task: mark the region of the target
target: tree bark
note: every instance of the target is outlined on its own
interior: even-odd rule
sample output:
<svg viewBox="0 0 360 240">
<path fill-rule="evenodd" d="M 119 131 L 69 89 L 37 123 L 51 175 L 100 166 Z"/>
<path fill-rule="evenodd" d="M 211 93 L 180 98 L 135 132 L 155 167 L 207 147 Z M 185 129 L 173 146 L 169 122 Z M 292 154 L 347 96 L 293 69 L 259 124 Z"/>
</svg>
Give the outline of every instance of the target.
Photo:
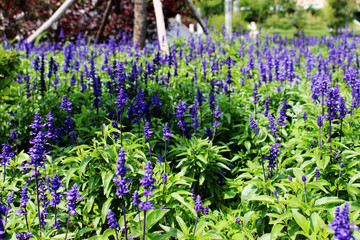
<svg viewBox="0 0 360 240">
<path fill-rule="evenodd" d="M 133 42 L 133 46 L 137 46 L 142 49 L 145 45 L 146 33 L 147 7 L 146 0 L 135 0 L 134 3 L 134 23 Z"/>
<path fill-rule="evenodd" d="M 42 26 L 33 33 L 27 40 L 28 43 L 30 43 L 34 41 L 37 37 L 41 35 L 41 33 L 45 31 L 55 22 L 59 19 L 62 15 L 71 5 L 75 0 L 66 0 L 60 7 L 46 22 L 42 24 Z"/>
<path fill-rule="evenodd" d="M 155 8 L 156 23 L 157 27 L 158 39 L 160 47 L 160 49 L 166 53 L 167 55 L 169 54 L 169 50 L 167 41 L 165 25 L 163 12 L 162 7 L 162 3 L 159 1 L 161 0 L 153 0 L 154 10 Z"/>
<path fill-rule="evenodd" d="M 186 3 L 190 9 L 192 13 L 203 29 L 205 34 L 209 33 L 208 32 L 204 22 L 200 15 L 198 14 L 196 10 L 194 5 L 191 0 L 185 0 Z"/>
<path fill-rule="evenodd" d="M 98 43 L 101 41 L 104 29 L 107 23 L 108 18 L 111 8 L 113 1 L 114 0 L 109 0 L 108 3 L 107 7 L 105 11 L 104 16 L 102 20 L 101 25 L 98 31 L 96 38 Z"/>
</svg>

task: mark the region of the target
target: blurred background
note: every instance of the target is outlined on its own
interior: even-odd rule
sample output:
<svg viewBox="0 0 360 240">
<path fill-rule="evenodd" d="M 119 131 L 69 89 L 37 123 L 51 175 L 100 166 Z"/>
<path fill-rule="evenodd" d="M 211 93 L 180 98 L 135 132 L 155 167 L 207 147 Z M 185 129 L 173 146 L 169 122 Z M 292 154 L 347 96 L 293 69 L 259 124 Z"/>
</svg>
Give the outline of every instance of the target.
<svg viewBox="0 0 360 240">
<path fill-rule="evenodd" d="M 292 36 L 299 30 L 311 35 L 317 35 L 334 34 L 347 24 L 357 32 L 360 32 L 360 14 L 358 10 L 360 6 L 360 0 L 232 0 L 232 30 L 238 29 L 239 23 L 245 31 L 250 22 L 254 22 L 257 27 L 261 26 L 263 32 L 275 33 Z M 16 38 L 23 39 L 29 36 L 58 9 L 65 0 L 0 0 L 0 41 L 5 35 L 8 40 Z M 70 40 L 75 40 L 80 33 L 84 37 L 94 37 L 99 29 L 107 5 L 110 0 L 76 0 L 60 19 L 45 33 L 45 37 L 50 40 L 59 40 L 59 35 Z M 134 26 L 134 0 L 119 0 L 113 2 L 103 34 L 104 38 L 116 37 L 119 32 L 132 33 Z M 200 8 L 202 18 L 221 32 L 222 26 L 225 22 L 225 0 L 193 0 L 195 7 Z M 170 18 L 174 18 L 176 14 L 180 14 L 182 23 L 188 26 L 196 21 L 184 0 L 162 0 L 164 16 L 167 24 Z M 156 39 L 156 24 L 152 0 L 143 0 L 147 10 L 147 39 Z"/>
</svg>

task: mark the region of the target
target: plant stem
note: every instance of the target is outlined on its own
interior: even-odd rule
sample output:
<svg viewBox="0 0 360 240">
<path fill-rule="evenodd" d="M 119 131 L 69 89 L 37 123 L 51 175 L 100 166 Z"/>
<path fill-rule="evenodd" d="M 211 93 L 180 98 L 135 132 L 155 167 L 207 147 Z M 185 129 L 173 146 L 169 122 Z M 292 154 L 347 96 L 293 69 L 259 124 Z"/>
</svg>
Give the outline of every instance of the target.
<svg viewBox="0 0 360 240">
<path fill-rule="evenodd" d="M 123 196 L 122 199 L 122 206 L 123 210 L 124 220 L 125 234 L 126 240 L 129 238 L 127 238 L 127 234 L 126 219 L 125 204 L 124 198 Z"/>
<path fill-rule="evenodd" d="M 145 240 L 145 236 L 146 224 L 146 210 L 144 210 L 144 218 L 143 231 L 143 235 L 142 239 Z"/>
<path fill-rule="evenodd" d="M 321 127 L 319 127 L 319 148 L 321 152 Z"/>
<path fill-rule="evenodd" d="M 266 176 L 264 166 L 262 152 L 261 147 L 261 143 L 259 143 L 259 149 L 261 160 L 262 167 L 264 179 L 265 184 L 266 182 Z"/>
<path fill-rule="evenodd" d="M 69 226 L 70 212 L 69 210 L 67 221 L 67 225 L 66 230 L 65 240 L 67 239 L 68 230 Z"/>
<path fill-rule="evenodd" d="M 196 228 L 198 220 L 198 215 L 199 217 L 198 211 L 197 214 L 194 228 L 193 237 L 195 234 Z"/>
<path fill-rule="evenodd" d="M 314 200 L 314 204 L 315 204 L 317 191 L 317 188 L 315 188 Z M 317 179 L 316 177 L 316 181 L 317 183 Z"/>
<path fill-rule="evenodd" d="M 305 196 L 305 202 L 307 205 L 307 192 L 306 187 L 306 183 L 304 180 L 304 184 Z"/>
<path fill-rule="evenodd" d="M 336 194 L 338 198 L 339 190 L 339 186 L 341 175 L 341 167 L 340 170 L 337 184 L 337 191 L 336 189 L 337 194 Z"/>
<path fill-rule="evenodd" d="M 150 160 L 152 163 L 152 158 L 151 149 L 150 138 L 148 141 L 149 150 L 150 156 Z"/>
<path fill-rule="evenodd" d="M 54 214 L 55 222 L 54 221 L 55 224 L 53 225 L 57 225 L 57 208 L 55 204 Z M 54 236 L 56 235 L 56 231 L 55 229 Z"/>
<path fill-rule="evenodd" d="M 120 127 L 121 141 L 121 148 L 122 146 L 123 137 L 122 124 L 122 113 L 120 110 Z"/>
<path fill-rule="evenodd" d="M 35 173 L 36 185 L 37 201 L 38 216 L 39 222 L 39 235 L 41 235 L 41 228 L 40 213 L 40 207 L 39 194 L 38 185 L 38 181 L 37 166 L 35 166 Z"/>
<path fill-rule="evenodd" d="M 330 153 L 332 153 L 331 139 L 331 119 L 329 122 L 329 139 L 330 149 Z"/>
<path fill-rule="evenodd" d="M 141 229 L 141 223 L 140 214 L 139 207 L 137 204 L 137 209 L 139 221 L 139 229 Z"/>
<path fill-rule="evenodd" d="M 340 142 L 341 144 L 342 132 L 343 118 L 342 120 L 341 118 L 340 131 Z"/>
<path fill-rule="evenodd" d="M 29 227 L 28 223 L 27 214 L 25 214 L 25 219 L 27 228 L 29 231 Z M 25 213 L 26 211 L 26 206 L 24 209 Z"/>
<path fill-rule="evenodd" d="M 118 230 L 114 229 L 115 231 L 116 239 L 119 240 L 117 231 Z"/>
</svg>

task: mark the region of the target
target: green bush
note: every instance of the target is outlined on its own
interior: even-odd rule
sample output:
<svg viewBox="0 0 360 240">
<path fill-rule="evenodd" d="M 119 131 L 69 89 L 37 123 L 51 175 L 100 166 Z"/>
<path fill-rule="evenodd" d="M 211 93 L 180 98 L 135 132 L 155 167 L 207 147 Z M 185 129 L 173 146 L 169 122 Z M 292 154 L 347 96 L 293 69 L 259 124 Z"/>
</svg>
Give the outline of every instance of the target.
<svg viewBox="0 0 360 240">
<path fill-rule="evenodd" d="M 17 73 L 18 73 L 21 62 L 20 58 L 18 53 L 14 51 L 10 51 L 2 49 L 0 49 L 0 93 L 11 84 L 12 80 L 16 77 Z"/>
</svg>

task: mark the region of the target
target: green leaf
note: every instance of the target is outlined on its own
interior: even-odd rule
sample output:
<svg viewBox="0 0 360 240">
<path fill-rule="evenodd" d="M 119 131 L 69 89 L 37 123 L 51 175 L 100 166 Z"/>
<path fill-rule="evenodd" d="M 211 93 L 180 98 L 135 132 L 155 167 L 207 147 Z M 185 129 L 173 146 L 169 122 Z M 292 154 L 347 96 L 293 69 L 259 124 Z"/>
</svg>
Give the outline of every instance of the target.
<svg viewBox="0 0 360 240">
<path fill-rule="evenodd" d="M 274 203 L 274 200 L 276 200 L 272 197 L 265 195 L 261 195 L 257 196 L 253 196 L 252 198 L 249 199 L 252 201 L 257 201 L 269 203 Z"/>
<path fill-rule="evenodd" d="M 189 234 L 189 230 L 186 225 L 186 224 L 182 218 L 178 216 L 176 216 L 176 220 L 178 223 L 183 233 L 188 234 Z"/>
<path fill-rule="evenodd" d="M 360 173 L 358 173 L 352 177 L 351 178 L 349 181 L 348 186 L 351 186 L 356 180 L 360 178 Z"/>
<path fill-rule="evenodd" d="M 281 231 L 284 227 L 284 225 L 276 224 L 278 225 L 275 225 L 272 229 L 271 234 L 271 238 L 272 240 L 276 240 L 278 237 Z"/>
<path fill-rule="evenodd" d="M 285 212 L 276 219 L 273 221 L 269 223 L 275 225 L 276 225 L 282 221 L 284 220 L 292 217 L 292 213 L 288 212 Z"/>
<path fill-rule="evenodd" d="M 87 227 L 88 228 L 84 228 L 80 230 L 77 234 L 78 237 L 83 236 L 83 234 L 84 234 L 88 232 L 96 230 L 95 228 L 91 228 Z"/>
<path fill-rule="evenodd" d="M 296 222 L 300 227 L 307 235 L 309 234 L 310 226 L 310 222 L 300 213 L 296 210 L 294 210 L 296 209 L 292 210 L 292 213 L 294 218 Z"/>
<path fill-rule="evenodd" d="M 261 127 L 260 126 L 259 134 L 258 132 L 256 143 L 259 144 L 264 141 L 266 140 L 267 136 L 267 132 L 265 128 Z"/>
<path fill-rule="evenodd" d="M 246 203 L 247 202 L 254 196 L 257 190 L 257 187 L 253 184 L 248 184 L 243 190 L 241 193 L 241 201 Z"/>
<path fill-rule="evenodd" d="M 345 202 L 345 201 L 336 197 L 325 197 L 321 198 L 317 200 L 316 201 L 315 205 L 322 206 L 322 205 L 333 204 L 339 204 Z"/>
<path fill-rule="evenodd" d="M 244 146 L 245 144 L 245 148 L 246 148 L 249 153 L 251 149 L 251 145 L 250 141 L 245 141 Z"/>
<path fill-rule="evenodd" d="M 177 192 L 173 192 L 172 194 L 171 192 L 171 196 L 177 200 L 189 209 L 193 216 L 194 217 L 196 217 L 196 211 L 194 209 L 194 207 L 193 207 L 180 196 Z"/>
<path fill-rule="evenodd" d="M 102 222 L 105 222 L 107 217 L 110 206 L 113 199 L 111 196 L 110 198 L 108 198 L 106 202 L 104 204 L 101 211 L 101 216 Z"/>
<path fill-rule="evenodd" d="M 71 179 L 71 178 L 76 170 L 78 169 L 76 168 L 71 168 L 68 172 L 67 170 L 66 177 L 66 186 L 69 190 L 69 183 Z"/>
<path fill-rule="evenodd" d="M 151 212 L 146 216 L 146 229 L 149 230 L 164 217 L 164 215 L 170 210 L 168 209 L 156 209 L 156 210 L 149 211 Z"/>
<path fill-rule="evenodd" d="M 86 169 L 86 168 L 88 164 L 91 160 L 92 159 L 91 157 L 87 155 L 81 162 L 79 167 L 78 172 L 80 176 L 81 177 Z"/>
<path fill-rule="evenodd" d="M 103 172 L 102 174 L 102 178 L 104 191 L 104 196 L 105 194 L 108 198 L 108 195 L 111 193 L 108 193 L 109 187 L 110 184 L 112 179 L 113 179 L 114 174 L 111 172 L 106 172 L 108 173 Z"/>
<path fill-rule="evenodd" d="M 203 185 L 203 184 L 205 180 L 205 173 L 201 173 L 199 179 L 199 185 Z"/>
</svg>

